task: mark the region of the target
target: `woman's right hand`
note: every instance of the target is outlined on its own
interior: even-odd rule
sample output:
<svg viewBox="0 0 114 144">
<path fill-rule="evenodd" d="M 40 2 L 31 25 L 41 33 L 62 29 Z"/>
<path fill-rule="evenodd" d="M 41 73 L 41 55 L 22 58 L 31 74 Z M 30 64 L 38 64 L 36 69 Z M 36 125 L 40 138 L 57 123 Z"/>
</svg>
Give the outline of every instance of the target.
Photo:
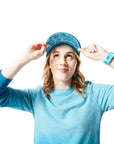
<svg viewBox="0 0 114 144">
<path fill-rule="evenodd" d="M 39 42 L 37 43 L 32 45 L 24 51 L 26 57 L 28 61 L 36 60 L 37 59 L 44 55 L 44 54 L 46 51 L 47 44 L 44 42 Z"/>
<path fill-rule="evenodd" d="M 12 64 L 7 65 L 4 69 L 3 68 L 1 73 L 3 74 L 4 78 L 5 77 L 9 79 L 13 79 L 13 78 L 22 68 L 23 67 L 28 63 L 33 60 L 37 59 L 44 55 L 44 54 L 46 51 L 47 44 L 43 42 L 38 42 L 37 44 L 33 44 L 33 45 L 26 49 L 12 62 L 10 63 Z"/>
</svg>

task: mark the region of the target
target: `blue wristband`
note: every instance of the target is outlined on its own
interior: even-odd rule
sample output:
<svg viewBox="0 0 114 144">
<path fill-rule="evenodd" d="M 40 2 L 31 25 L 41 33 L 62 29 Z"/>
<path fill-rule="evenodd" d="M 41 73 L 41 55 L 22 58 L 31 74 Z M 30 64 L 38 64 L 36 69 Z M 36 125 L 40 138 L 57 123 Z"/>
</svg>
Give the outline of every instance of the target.
<svg viewBox="0 0 114 144">
<path fill-rule="evenodd" d="M 110 52 L 106 58 L 103 62 L 104 64 L 108 65 L 110 62 L 114 57 L 114 53 Z"/>
</svg>

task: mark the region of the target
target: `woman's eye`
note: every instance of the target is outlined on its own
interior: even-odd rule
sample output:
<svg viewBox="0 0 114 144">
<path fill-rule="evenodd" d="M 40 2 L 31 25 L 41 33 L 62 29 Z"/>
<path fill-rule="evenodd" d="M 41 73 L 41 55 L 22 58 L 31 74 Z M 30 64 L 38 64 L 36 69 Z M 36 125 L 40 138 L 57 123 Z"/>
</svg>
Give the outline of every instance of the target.
<svg viewBox="0 0 114 144">
<path fill-rule="evenodd" d="M 72 55 L 67 55 L 68 58 L 72 58 Z"/>
<path fill-rule="evenodd" d="M 53 56 L 55 57 L 53 58 L 56 58 L 60 55 L 57 54 Z"/>
</svg>

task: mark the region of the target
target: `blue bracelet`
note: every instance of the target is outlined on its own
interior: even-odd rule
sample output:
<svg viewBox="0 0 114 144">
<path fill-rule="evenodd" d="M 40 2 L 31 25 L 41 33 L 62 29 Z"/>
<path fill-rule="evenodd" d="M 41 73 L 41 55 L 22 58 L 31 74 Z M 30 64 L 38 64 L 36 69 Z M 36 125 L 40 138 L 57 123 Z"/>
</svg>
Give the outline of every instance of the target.
<svg viewBox="0 0 114 144">
<path fill-rule="evenodd" d="M 108 65 L 110 62 L 114 57 L 114 53 L 110 52 L 106 58 L 103 62 L 104 64 Z"/>
</svg>

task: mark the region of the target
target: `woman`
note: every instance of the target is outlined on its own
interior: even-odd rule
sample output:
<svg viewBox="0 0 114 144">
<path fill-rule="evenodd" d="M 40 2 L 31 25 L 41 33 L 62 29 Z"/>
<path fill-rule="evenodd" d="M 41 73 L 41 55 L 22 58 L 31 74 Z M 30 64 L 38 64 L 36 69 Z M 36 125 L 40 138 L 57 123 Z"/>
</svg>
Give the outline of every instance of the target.
<svg viewBox="0 0 114 144">
<path fill-rule="evenodd" d="M 114 85 L 95 84 L 91 82 L 87 81 L 85 83 L 85 79 L 79 68 L 81 62 L 79 56 L 81 52 L 86 56 L 94 60 L 98 60 L 102 61 L 106 64 L 113 68 L 114 68 L 114 58 L 112 53 L 109 53 L 101 47 L 95 45 L 89 46 L 85 48 L 81 48 L 79 41 L 72 35 L 68 33 L 59 32 L 54 34 L 49 37 L 46 43 L 42 42 L 33 45 L 24 51 L 16 60 L 1 71 L 0 78 L 0 106 L 5 108 L 5 106 L 14 108 L 19 109 L 30 112 L 33 114 L 35 120 L 34 139 L 34 144 L 87 144 L 100 144 L 100 121 L 103 114 L 106 111 L 114 108 Z M 46 51 L 46 63 L 44 68 L 43 77 L 44 81 L 43 86 L 39 86 L 35 89 L 28 89 L 24 90 L 14 89 L 7 87 L 10 82 L 21 68 L 31 61 L 39 58 L 44 55 Z"/>
</svg>

